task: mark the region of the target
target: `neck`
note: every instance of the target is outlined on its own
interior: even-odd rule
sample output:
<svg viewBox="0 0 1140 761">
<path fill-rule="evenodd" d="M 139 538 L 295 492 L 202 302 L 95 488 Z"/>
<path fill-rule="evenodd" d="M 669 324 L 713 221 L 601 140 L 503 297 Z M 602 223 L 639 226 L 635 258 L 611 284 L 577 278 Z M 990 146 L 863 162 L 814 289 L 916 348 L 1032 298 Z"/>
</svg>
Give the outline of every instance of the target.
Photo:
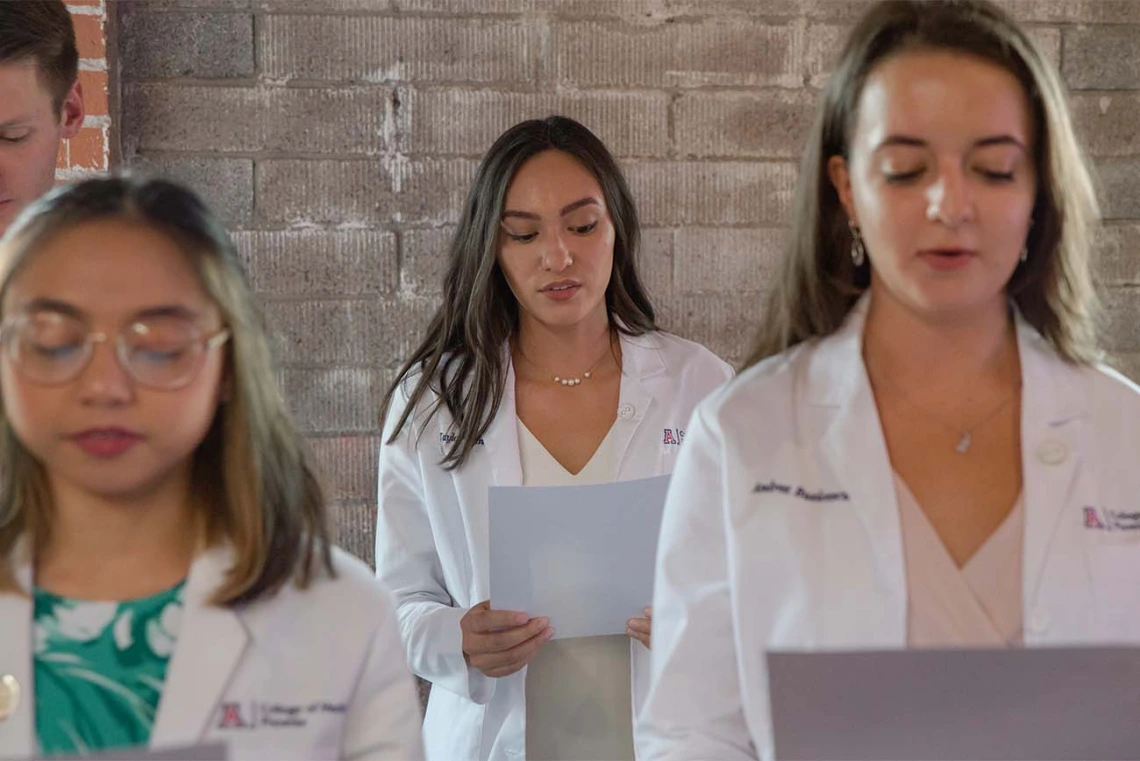
<svg viewBox="0 0 1140 761">
<path fill-rule="evenodd" d="M 887 376 L 897 385 L 907 388 L 921 386 L 938 393 L 970 393 L 980 381 L 1016 385 L 1020 373 L 1013 320 L 1004 298 L 995 299 L 994 303 L 966 314 L 931 317 L 917 313 L 880 290 L 873 291 L 863 336 L 863 358 L 873 379 Z"/>
<path fill-rule="evenodd" d="M 159 488 L 127 496 L 109 496 L 93 494 L 60 479 L 49 479 L 54 507 L 48 541 L 36 551 L 36 585 L 61 595 L 86 599 L 119 600 L 147 596 L 171 587 L 186 577 L 201 535 L 190 493 L 189 466 L 185 471 L 171 478 Z"/>
<path fill-rule="evenodd" d="M 570 326 L 550 326 L 526 317 L 521 319 L 515 347 L 529 363 L 546 373 L 574 377 L 579 377 L 596 364 L 600 367 L 605 364 L 605 358 L 610 349 L 612 333 L 607 314 L 603 311 L 597 318 L 591 318 Z"/>
</svg>

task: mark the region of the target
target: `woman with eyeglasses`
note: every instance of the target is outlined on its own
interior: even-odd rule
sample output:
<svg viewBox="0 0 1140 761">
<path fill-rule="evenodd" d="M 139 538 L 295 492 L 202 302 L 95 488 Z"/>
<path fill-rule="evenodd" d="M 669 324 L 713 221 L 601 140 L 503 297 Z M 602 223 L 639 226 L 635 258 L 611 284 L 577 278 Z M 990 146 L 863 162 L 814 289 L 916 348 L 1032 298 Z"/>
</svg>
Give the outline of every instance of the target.
<svg viewBox="0 0 1140 761">
<path fill-rule="evenodd" d="M 265 330 L 226 232 L 195 195 L 171 183 L 109 177 L 60 188 L 29 208 L 0 241 L 0 632 L 0 758 L 89 753 L 135 747 L 170 748 L 217 740 L 229 746 L 229 759 L 420 758 L 418 705 L 401 650 L 392 601 L 363 564 L 333 547 L 328 534 L 326 504 L 274 380 Z"/>
</svg>

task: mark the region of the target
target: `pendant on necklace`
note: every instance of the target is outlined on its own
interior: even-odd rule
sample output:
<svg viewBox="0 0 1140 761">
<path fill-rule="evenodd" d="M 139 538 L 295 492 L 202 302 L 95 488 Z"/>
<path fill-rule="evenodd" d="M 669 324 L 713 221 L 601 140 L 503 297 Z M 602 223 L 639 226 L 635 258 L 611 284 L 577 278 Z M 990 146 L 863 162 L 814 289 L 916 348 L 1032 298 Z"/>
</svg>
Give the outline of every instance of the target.
<svg viewBox="0 0 1140 761">
<path fill-rule="evenodd" d="M 972 443 L 972 438 L 969 431 L 963 431 L 961 439 L 955 448 L 956 452 L 960 454 L 966 454 Z"/>
</svg>

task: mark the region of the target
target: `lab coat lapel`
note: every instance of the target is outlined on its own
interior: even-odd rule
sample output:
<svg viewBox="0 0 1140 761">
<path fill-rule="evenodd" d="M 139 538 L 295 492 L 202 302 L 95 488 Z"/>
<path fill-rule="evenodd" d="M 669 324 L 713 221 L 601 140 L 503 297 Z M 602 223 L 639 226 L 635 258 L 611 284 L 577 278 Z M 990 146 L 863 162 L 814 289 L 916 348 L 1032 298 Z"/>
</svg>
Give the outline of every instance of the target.
<svg viewBox="0 0 1140 761">
<path fill-rule="evenodd" d="M 1080 435 L 1082 424 L 1089 414 L 1088 399 L 1077 368 L 1065 364 L 1035 331 L 1019 318 L 1018 335 L 1022 375 L 1022 462 L 1026 521 L 1024 538 L 1023 585 L 1027 609 L 1032 606 L 1038 595 L 1047 564 L 1052 557 L 1059 559 L 1066 556 L 1056 544 L 1058 530 L 1064 520 L 1066 506 L 1096 504 L 1095 495 L 1075 494 L 1082 457 Z M 1031 634 L 1035 623 L 1031 614 L 1026 622 Z M 1076 567 L 1067 576 L 1071 582 L 1078 578 Z"/>
<path fill-rule="evenodd" d="M 862 336 L 869 300 L 865 295 L 851 311 L 844 326 L 821 346 L 809 372 L 807 399 L 812 406 L 832 408 L 831 418 L 820 444 L 824 462 L 835 474 L 835 487 L 848 493 L 850 507 L 858 513 L 876 557 L 881 579 L 892 596 L 899 600 L 906 600 L 905 570 L 899 514 L 891 467 L 879 416 L 861 354 Z"/>
<path fill-rule="evenodd" d="M 652 335 L 633 337 L 622 334 L 621 339 L 623 364 L 617 413 L 612 432 L 612 441 L 615 464 L 616 481 L 662 473 L 663 447 L 644 447 L 640 449 L 631 447 L 634 438 L 644 423 L 655 401 L 647 386 L 647 379 L 664 372 L 665 366 L 658 351 L 652 344 Z M 651 462 L 646 462 L 646 457 L 651 458 Z"/>
<path fill-rule="evenodd" d="M 504 351 L 504 360 L 506 364 L 506 375 L 502 398 L 497 412 L 484 437 L 487 453 L 491 463 L 491 473 L 493 486 L 522 486 L 521 456 L 519 448 L 515 388 L 515 376 L 508 346 Z"/>
<path fill-rule="evenodd" d="M 0 757 L 20 758 L 33 756 L 37 750 L 34 722 L 33 648 L 32 633 L 33 604 L 30 597 L 20 593 L 7 593 L 0 596 L 0 678 L 12 676 L 19 688 L 19 701 L 11 715 L 0 721 Z M 27 542 L 21 541 L 12 556 L 17 584 L 30 595 L 32 588 L 32 561 Z"/>
<path fill-rule="evenodd" d="M 223 581 L 233 562 L 233 552 L 227 547 L 216 547 L 202 553 L 193 563 L 184 593 L 184 610 L 173 657 L 170 662 L 150 744 L 154 747 L 191 744 L 200 741 L 214 717 L 230 680 L 248 644 L 249 634 L 236 610 L 211 605 L 208 601 Z"/>
</svg>

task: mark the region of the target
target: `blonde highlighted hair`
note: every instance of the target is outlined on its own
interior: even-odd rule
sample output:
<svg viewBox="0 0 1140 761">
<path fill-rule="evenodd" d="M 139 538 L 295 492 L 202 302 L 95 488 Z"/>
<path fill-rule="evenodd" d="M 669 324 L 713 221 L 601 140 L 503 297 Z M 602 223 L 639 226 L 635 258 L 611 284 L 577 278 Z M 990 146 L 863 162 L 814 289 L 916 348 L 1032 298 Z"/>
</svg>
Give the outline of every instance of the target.
<svg viewBox="0 0 1140 761">
<path fill-rule="evenodd" d="M 790 239 L 769 297 L 760 331 L 744 368 L 810 339 L 829 335 L 838 329 L 870 280 L 869 266 L 855 267 L 850 255 L 852 239 L 843 207 L 828 175 L 828 160 L 834 155 L 848 159 L 862 89 L 871 71 L 890 56 L 917 50 L 943 50 L 974 56 L 1010 71 L 1024 87 L 1030 103 L 1038 186 L 1027 244 L 1028 259 L 1016 269 L 1006 289 L 1026 320 L 1069 362 L 1086 363 L 1099 359 L 1095 329 L 1098 306 L 1090 263 L 1095 228 L 1100 216 L 1093 180 L 1074 130 L 1066 94 L 1057 71 L 1030 36 L 1005 12 L 986 0 L 890 0 L 874 5 L 852 31 L 826 87 L 802 159 Z"/>
<path fill-rule="evenodd" d="M 232 241 L 216 217 L 194 193 L 171 182 L 120 175 L 59 187 L 21 213 L 0 243 L 0 305 L 4 302 L 11 281 L 48 239 L 62 231 L 101 219 L 117 219 L 153 228 L 175 241 L 196 272 L 205 291 L 217 305 L 232 336 L 226 347 L 228 399 L 218 410 L 209 431 L 194 454 L 192 498 L 201 511 L 205 543 L 230 542 L 237 560 L 213 598 L 215 604 L 233 606 L 269 596 L 289 580 L 304 588 L 322 570 L 332 575 L 331 547 L 324 496 L 277 386 L 263 318 L 253 299 Z M 0 591 L 17 589 L 12 562 L 15 549 L 24 538 L 41 547 L 50 535 L 53 509 L 44 468 L 16 437 L 4 411 L 0 408 Z"/>
</svg>

